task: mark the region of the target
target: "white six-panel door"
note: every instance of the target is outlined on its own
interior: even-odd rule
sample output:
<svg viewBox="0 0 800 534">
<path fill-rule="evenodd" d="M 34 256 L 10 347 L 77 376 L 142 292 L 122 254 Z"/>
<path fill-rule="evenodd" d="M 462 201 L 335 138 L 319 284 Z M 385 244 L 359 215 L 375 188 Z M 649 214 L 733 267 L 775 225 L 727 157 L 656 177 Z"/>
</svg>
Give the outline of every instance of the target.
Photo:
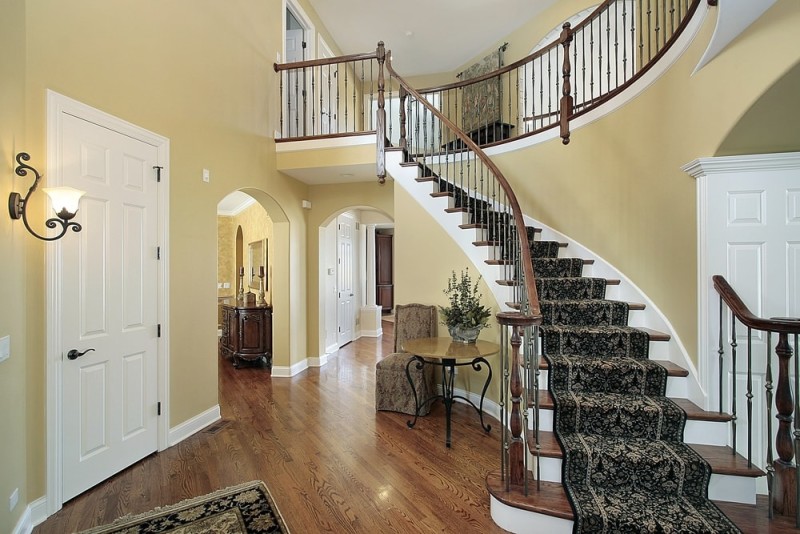
<svg viewBox="0 0 800 534">
<path fill-rule="evenodd" d="M 157 318 L 158 312 L 158 197 L 155 167 L 158 163 L 158 152 L 155 146 L 70 115 L 64 115 L 57 164 L 61 170 L 62 183 L 86 191 L 76 218 L 83 226 L 82 232 L 66 236 L 61 243 L 59 296 L 61 324 L 59 345 L 62 349 L 62 497 L 65 501 L 157 450 L 158 374 Z M 94 350 L 74 360 L 67 359 L 69 349 Z"/>
<path fill-rule="evenodd" d="M 337 239 L 338 259 L 337 279 L 338 311 L 337 315 L 338 329 L 338 342 L 340 347 L 353 340 L 354 332 L 355 312 L 354 261 L 354 235 L 355 219 L 346 215 L 340 215 L 338 219 L 338 230 Z"/>
</svg>

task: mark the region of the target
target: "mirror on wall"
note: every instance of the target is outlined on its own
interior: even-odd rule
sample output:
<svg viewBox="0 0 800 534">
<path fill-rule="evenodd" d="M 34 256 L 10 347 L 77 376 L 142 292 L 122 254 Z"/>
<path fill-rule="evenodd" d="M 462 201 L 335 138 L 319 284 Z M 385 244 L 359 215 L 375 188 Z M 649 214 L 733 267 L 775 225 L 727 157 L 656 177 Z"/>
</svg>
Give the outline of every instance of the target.
<svg viewBox="0 0 800 534">
<path fill-rule="evenodd" d="M 260 290 L 260 273 L 264 278 L 264 289 L 267 290 L 268 278 L 266 275 L 268 262 L 267 259 L 268 239 L 251 242 L 248 246 L 249 270 L 248 284 L 250 288 Z"/>
</svg>

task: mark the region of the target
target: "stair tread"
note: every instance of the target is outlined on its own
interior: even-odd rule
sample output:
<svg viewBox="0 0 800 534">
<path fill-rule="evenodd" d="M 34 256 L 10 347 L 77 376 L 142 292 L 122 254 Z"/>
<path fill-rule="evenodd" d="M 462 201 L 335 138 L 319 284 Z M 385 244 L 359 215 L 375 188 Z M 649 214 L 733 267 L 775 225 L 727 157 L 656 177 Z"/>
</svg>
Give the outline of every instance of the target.
<svg viewBox="0 0 800 534">
<path fill-rule="evenodd" d="M 452 197 L 454 196 L 452 192 L 450 191 L 438 191 L 430 193 L 430 196 L 435 198 L 442 197 Z"/>
<path fill-rule="evenodd" d="M 727 446 L 702 445 L 686 443 L 710 464 L 713 474 L 749 477 L 758 477 L 766 475 L 763 471 L 754 466 L 748 468 L 746 458 L 738 454 L 733 454 L 733 450 Z M 563 458 L 563 452 L 554 432 L 548 431 L 539 431 L 540 456 L 548 458 Z M 528 443 L 534 444 L 533 430 L 528 430 Z"/>
<path fill-rule="evenodd" d="M 506 485 L 499 472 L 493 472 L 486 475 L 486 488 L 492 496 L 503 504 L 520 509 L 573 521 L 574 516 L 567 497 L 560 483 L 540 482 L 538 487 L 536 481 L 530 481 L 527 497 L 522 486 L 511 485 L 510 491 L 506 491 Z M 768 518 L 769 500 L 766 495 L 757 495 L 757 504 L 753 505 L 715 500 L 714 503 L 736 524 L 744 531 L 753 532 L 796 532 L 795 518 L 776 514 L 773 519 Z"/>
<path fill-rule="evenodd" d="M 538 483 L 534 481 L 529 482 L 528 496 L 524 495 L 524 488 L 511 484 L 510 491 L 506 491 L 506 483 L 501 477 L 499 472 L 492 472 L 487 475 L 486 482 L 487 489 L 494 498 L 506 505 L 524 510 L 548 515 L 572 521 L 574 517 L 572 509 L 565 492 L 562 484 L 542 481 Z"/>
<path fill-rule="evenodd" d="M 678 398 L 668 397 L 676 404 L 685 411 L 687 415 L 687 419 L 692 420 L 718 422 L 728 422 L 733 418 L 728 414 L 704 410 L 689 400 L 684 398 Z M 538 391 L 539 407 L 542 409 L 552 410 L 554 406 L 553 398 L 549 390 L 541 389 Z M 533 406 L 529 401 L 529 407 Z"/>
</svg>

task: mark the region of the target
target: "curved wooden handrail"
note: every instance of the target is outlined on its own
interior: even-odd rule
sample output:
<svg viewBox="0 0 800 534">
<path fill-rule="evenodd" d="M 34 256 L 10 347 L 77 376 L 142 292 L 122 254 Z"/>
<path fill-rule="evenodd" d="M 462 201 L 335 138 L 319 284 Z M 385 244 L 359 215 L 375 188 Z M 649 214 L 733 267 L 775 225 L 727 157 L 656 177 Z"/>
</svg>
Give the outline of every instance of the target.
<svg viewBox="0 0 800 534">
<path fill-rule="evenodd" d="M 535 280 L 529 242 L 522 212 L 517 199 L 509 183 L 497 166 L 481 149 L 471 138 L 429 102 L 403 78 L 394 70 L 391 61 L 391 51 L 386 54 L 385 66 L 392 76 L 409 95 L 411 95 L 441 121 L 441 123 L 451 130 L 466 147 L 473 152 L 492 173 L 506 194 L 515 220 L 515 224 L 520 242 L 523 269 L 529 305 L 529 317 L 533 320 L 532 324 L 541 324 L 541 314 Z"/>
<path fill-rule="evenodd" d="M 749 328 L 756 330 L 771 332 L 791 334 L 800 334 L 800 319 L 766 319 L 758 317 L 752 313 L 722 275 L 714 275 L 712 278 L 714 287 L 733 314 L 742 324 Z"/>
<path fill-rule="evenodd" d="M 552 49 L 561 45 L 560 38 L 556 38 L 554 41 L 520 59 L 500 68 L 480 76 L 443 85 L 418 89 L 421 94 L 432 92 L 443 91 L 461 88 L 497 77 L 512 71 L 517 68 L 540 57 L 546 55 Z M 618 89 L 626 87 L 641 76 L 645 72 L 671 47 L 675 40 L 683 31 L 700 4 L 702 0 L 694 0 L 688 8 L 686 13 L 671 38 L 657 54 L 643 67 L 627 81 L 611 92 L 614 93 Z M 618 0 L 604 0 L 594 11 L 583 20 L 576 24 L 572 29 L 573 33 L 583 29 L 601 16 L 607 8 L 608 8 Z"/>
</svg>

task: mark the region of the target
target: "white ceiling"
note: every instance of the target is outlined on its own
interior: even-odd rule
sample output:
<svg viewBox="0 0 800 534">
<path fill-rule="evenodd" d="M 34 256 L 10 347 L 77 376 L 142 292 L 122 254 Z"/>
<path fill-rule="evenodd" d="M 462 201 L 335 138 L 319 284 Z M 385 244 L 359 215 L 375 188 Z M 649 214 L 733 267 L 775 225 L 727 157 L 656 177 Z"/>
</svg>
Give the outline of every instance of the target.
<svg viewBox="0 0 800 534">
<path fill-rule="evenodd" d="M 344 54 L 372 52 L 381 39 L 392 53 L 392 64 L 400 75 L 407 76 L 454 71 L 506 37 L 510 33 L 553 4 L 554 0 L 308 0 Z"/>
</svg>

